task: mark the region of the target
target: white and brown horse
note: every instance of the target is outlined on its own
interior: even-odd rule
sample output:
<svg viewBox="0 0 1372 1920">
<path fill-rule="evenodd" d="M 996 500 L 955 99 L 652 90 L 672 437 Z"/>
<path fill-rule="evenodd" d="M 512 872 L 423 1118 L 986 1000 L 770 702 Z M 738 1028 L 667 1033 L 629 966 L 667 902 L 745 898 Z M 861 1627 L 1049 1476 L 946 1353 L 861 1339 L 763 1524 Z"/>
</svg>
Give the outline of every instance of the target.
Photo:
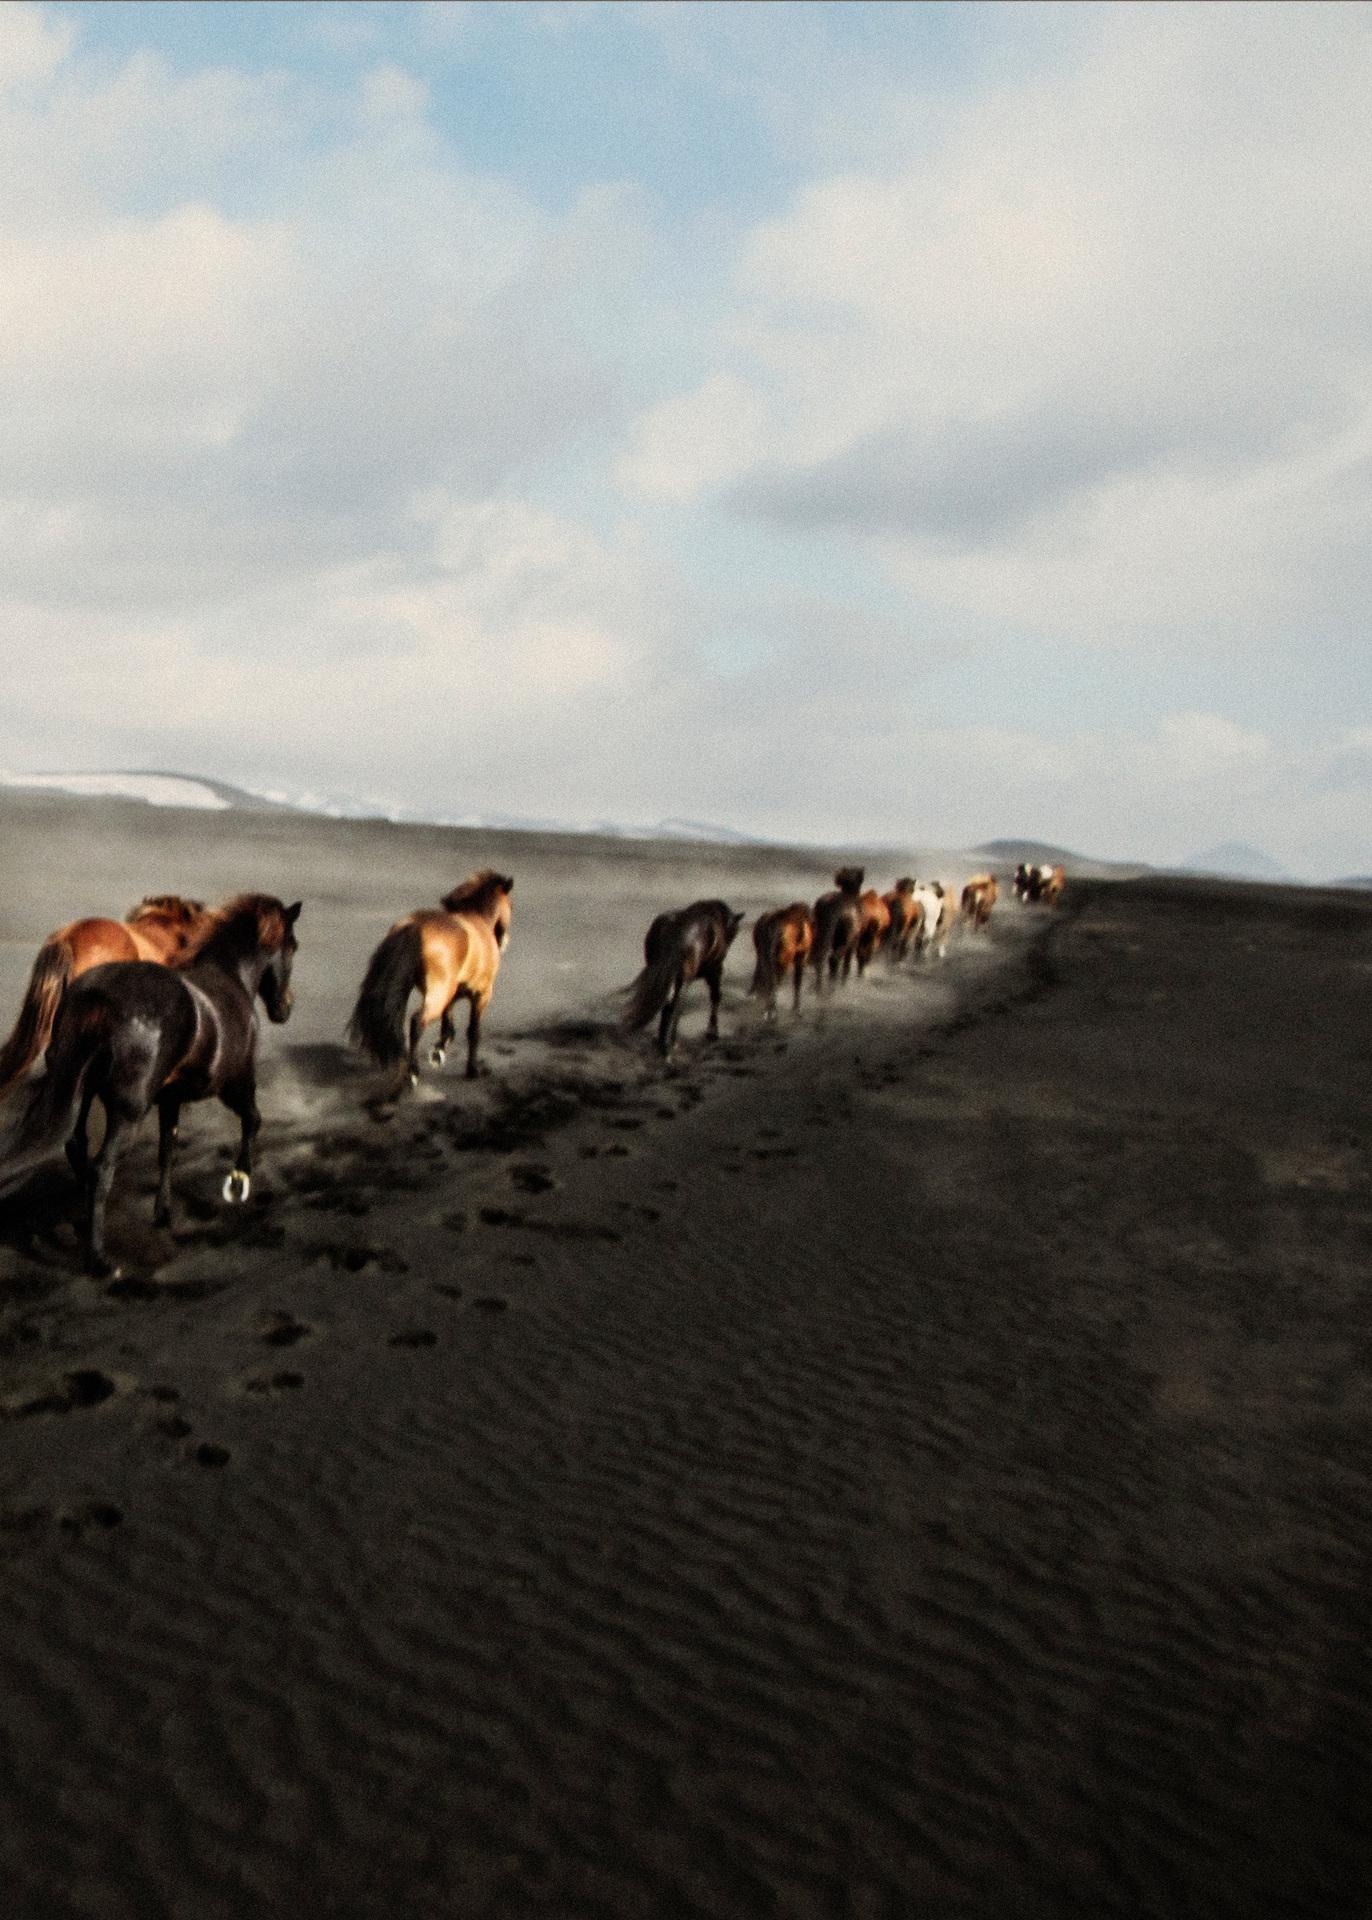
<svg viewBox="0 0 1372 1920">
<path fill-rule="evenodd" d="M 950 934 L 958 912 L 956 897 L 952 889 L 937 881 L 916 883 L 913 899 L 923 914 L 914 943 L 916 959 L 931 951 L 941 959 L 946 959 Z"/>
</svg>

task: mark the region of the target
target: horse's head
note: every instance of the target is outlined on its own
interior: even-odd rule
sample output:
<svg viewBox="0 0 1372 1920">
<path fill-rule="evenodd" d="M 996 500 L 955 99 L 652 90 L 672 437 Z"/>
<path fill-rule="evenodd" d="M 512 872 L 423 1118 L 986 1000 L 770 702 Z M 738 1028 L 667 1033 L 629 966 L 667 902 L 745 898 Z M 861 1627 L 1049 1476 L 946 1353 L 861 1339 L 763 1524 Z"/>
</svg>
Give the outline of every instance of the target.
<svg viewBox="0 0 1372 1920">
<path fill-rule="evenodd" d="M 496 876 L 499 890 L 496 896 L 493 920 L 493 930 L 498 947 L 503 951 L 508 942 L 512 915 L 512 903 L 511 898 L 514 882 L 512 876 Z"/>
<path fill-rule="evenodd" d="M 500 874 L 492 869 L 483 869 L 442 897 L 441 904 L 449 913 L 466 913 L 485 918 L 490 922 L 498 946 L 503 949 L 508 940 L 512 913 L 511 898 L 514 882 L 512 877 Z"/>
<path fill-rule="evenodd" d="M 289 907 L 275 901 L 270 903 L 276 910 L 276 927 L 269 929 L 265 923 L 270 916 L 262 915 L 265 962 L 258 984 L 258 992 L 270 1020 L 275 1024 L 282 1024 L 288 1019 L 293 1005 L 291 970 L 298 944 L 294 930 L 303 903 L 298 901 Z M 279 938 L 279 944 L 271 944 Z"/>
<path fill-rule="evenodd" d="M 848 867 L 837 870 L 834 876 L 835 884 L 842 893 L 856 895 L 860 893 L 865 875 L 865 869 L 858 867 Z"/>
</svg>

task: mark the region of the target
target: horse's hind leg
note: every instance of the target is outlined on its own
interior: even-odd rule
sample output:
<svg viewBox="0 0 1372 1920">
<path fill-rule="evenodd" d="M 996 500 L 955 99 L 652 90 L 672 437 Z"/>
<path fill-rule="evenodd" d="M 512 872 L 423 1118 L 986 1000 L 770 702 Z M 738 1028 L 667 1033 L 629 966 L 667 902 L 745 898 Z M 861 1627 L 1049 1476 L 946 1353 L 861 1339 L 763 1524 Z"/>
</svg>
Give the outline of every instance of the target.
<svg viewBox="0 0 1372 1920">
<path fill-rule="evenodd" d="M 801 1001 L 805 960 L 803 956 L 796 960 L 793 967 L 793 1012 L 799 1012 Z"/>
<path fill-rule="evenodd" d="M 431 1053 L 431 1064 L 440 1068 L 446 1060 L 447 1052 L 455 1037 L 455 1029 L 452 1017 L 452 1002 L 449 1002 L 440 1015 L 440 1038 Z"/>
<path fill-rule="evenodd" d="M 165 1227 L 171 1223 L 171 1178 L 174 1152 L 178 1136 L 179 1102 L 165 1098 L 159 1102 L 159 1181 L 154 1211 L 154 1224 Z"/>
<path fill-rule="evenodd" d="M 234 1167 L 226 1178 L 222 1190 L 222 1197 L 229 1204 L 245 1203 L 250 1195 L 254 1142 L 261 1125 L 261 1118 L 256 1099 L 255 1080 L 249 1080 L 223 1090 L 220 1096 L 224 1103 L 240 1120 L 240 1144 Z"/>
<path fill-rule="evenodd" d="M 675 1043 L 677 1026 L 679 1021 L 680 1003 L 684 982 L 678 973 L 672 994 L 663 1008 L 659 1024 L 658 1047 L 663 1056 L 668 1057 Z"/>
<path fill-rule="evenodd" d="M 96 1095 L 95 1074 L 88 1070 L 83 1088 L 77 1117 L 73 1131 L 65 1146 L 66 1157 L 73 1173 L 79 1181 L 84 1181 L 88 1174 L 90 1163 L 88 1132 L 90 1112 Z"/>
<path fill-rule="evenodd" d="M 465 1072 L 468 1079 L 476 1078 L 478 1074 L 477 1058 L 481 1020 L 487 1000 L 485 996 L 475 995 L 471 997 L 467 1034 L 467 1059 Z"/>
<path fill-rule="evenodd" d="M 420 1069 L 418 1050 L 425 1022 L 424 1017 L 424 1009 L 421 1003 L 411 1017 L 409 1031 L 409 1046 L 407 1064 L 408 1081 L 412 1087 L 418 1084 Z"/>
<path fill-rule="evenodd" d="M 719 1010 L 722 994 L 722 967 L 718 964 L 702 970 L 702 975 L 708 987 L 710 996 L 710 1012 L 706 1038 L 717 1039 L 719 1032 Z"/>
<path fill-rule="evenodd" d="M 88 1269 L 97 1277 L 111 1277 L 117 1272 L 105 1253 L 105 1213 L 116 1166 L 125 1138 L 136 1126 L 139 1114 L 124 1106 L 112 1105 L 107 1099 L 105 1136 L 99 1151 L 90 1165 L 87 1176 L 85 1238 Z"/>
</svg>

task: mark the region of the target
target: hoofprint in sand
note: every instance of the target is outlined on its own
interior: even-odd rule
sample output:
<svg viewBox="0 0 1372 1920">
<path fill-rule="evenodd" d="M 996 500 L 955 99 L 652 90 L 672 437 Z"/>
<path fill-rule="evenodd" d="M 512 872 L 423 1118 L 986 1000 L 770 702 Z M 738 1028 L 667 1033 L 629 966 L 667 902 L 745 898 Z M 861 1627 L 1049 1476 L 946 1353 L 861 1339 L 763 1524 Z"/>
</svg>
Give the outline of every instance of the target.
<svg viewBox="0 0 1372 1920">
<path fill-rule="evenodd" d="M 245 1219 L 214 1205 L 221 1145 L 209 1127 L 188 1141 L 172 1242 L 143 1223 L 140 1195 L 118 1217 L 143 1265 L 113 1293 L 72 1273 L 55 1176 L 28 1249 L 5 1254 L 0 1671 L 24 1763 L 6 1781 L 0 1867 L 26 1913 L 321 1911 L 344 1915 L 978 1913 L 1072 1913 L 1348 1913 L 1366 1880 L 1367 1568 L 1372 1352 L 1364 1272 L 1372 1190 L 1354 1058 L 1372 1051 L 1366 987 L 1367 907 L 1222 889 L 1100 889 L 1073 919 L 1004 915 L 944 967 L 884 973 L 772 1027 L 732 995 L 713 1049 L 693 1008 L 671 1068 L 618 1038 L 611 1010 L 490 1030 L 492 1077 L 366 1110 L 369 1077 L 326 1042 L 279 1054 L 263 1093 L 262 1171 Z"/>
</svg>

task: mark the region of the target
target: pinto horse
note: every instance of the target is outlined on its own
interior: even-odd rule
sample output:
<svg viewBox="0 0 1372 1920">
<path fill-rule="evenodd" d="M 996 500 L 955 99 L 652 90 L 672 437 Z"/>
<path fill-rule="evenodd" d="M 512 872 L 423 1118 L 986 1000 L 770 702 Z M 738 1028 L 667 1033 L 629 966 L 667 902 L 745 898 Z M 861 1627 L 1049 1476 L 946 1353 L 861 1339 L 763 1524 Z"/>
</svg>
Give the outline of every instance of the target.
<svg viewBox="0 0 1372 1920">
<path fill-rule="evenodd" d="M 861 893 L 864 876 L 863 868 L 842 868 L 835 872 L 835 890 L 820 896 L 814 907 L 815 935 L 811 958 L 816 971 L 819 990 L 823 990 L 826 972 L 831 983 L 838 977 L 841 965 L 843 981 L 848 979 L 862 922 Z"/>
<path fill-rule="evenodd" d="M 38 952 L 16 1024 L 0 1050 L 0 1099 L 11 1090 L 47 1046 L 61 999 L 71 980 L 99 964 L 140 960 L 171 966 L 179 965 L 208 914 L 204 903 L 170 895 L 147 896 L 120 921 L 91 917 L 70 923 L 51 934 Z"/>
<path fill-rule="evenodd" d="M 921 957 L 926 950 L 936 951 L 941 959 L 946 959 L 949 935 L 957 913 L 957 906 L 954 894 L 939 881 L 916 883 L 913 896 L 915 906 L 921 913 L 914 940 L 916 958 Z"/>
<path fill-rule="evenodd" d="M 153 1220 L 160 1226 L 170 1221 L 170 1183 L 181 1106 L 214 1095 L 241 1121 L 240 1149 L 222 1190 L 225 1201 L 241 1204 L 250 1194 L 253 1142 L 261 1122 L 256 1100 L 257 998 L 274 1024 L 286 1021 L 292 1007 L 290 980 L 300 903 L 287 907 L 271 895 L 238 896 L 209 916 L 178 970 L 145 961 L 112 962 L 90 969 L 69 987 L 56 1014 L 45 1076 L 37 1083 L 6 1145 L 0 1188 L 11 1185 L 66 1137 L 67 1158 L 84 1191 L 84 1250 L 89 1270 L 104 1277 L 114 1272 L 105 1250 L 105 1211 L 117 1163 L 130 1136 L 154 1104 L 159 1111 L 159 1179 Z M 106 1124 L 101 1148 L 92 1158 L 86 1138 L 90 1112 L 96 1098 L 103 1104 Z"/>
<path fill-rule="evenodd" d="M 391 927 L 371 956 L 348 1029 L 351 1040 L 382 1067 L 405 1062 L 400 1083 L 418 1084 L 419 1046 L 424 1029 L 440 1020 L 440 1039 L 430 1052 L 432 1064 L 442 1066 L 455 1033 L 451 1010 L 459 997 L 469 1000 L 466 1077 L 476 1078 L 480 1026 L 509 937 L 513 878 L 484 868 L 444 896 L 440 910 L 418 910 Z M 406 1046 L 405 1010 L 413 991 L 421 997 L 410 1019 Z"/>
<path fill-rule="evenodd" d="M 631 986 L 623 1023 L 632 1030 L 639 1030 L 660 1013 L 657 1047 L 666 1057 L 675 1041 L 684 987 L 698 977 L 706 982 L 711 997 L 707 1037 L 717 1038 L 723 967 L 730 947 L 745 917 L 719 900 L 701 900 L 679 911 L 659 913 L 650 926 L 644 940 L 645 966 Z"/>
<path fill-rule="evenodd" d="M 793 1009 L 799 1011 L 804 969 L 814 941 L 814 919 L 810 908 L 803 901 L 763 913 L 754 924 L 753 937 L 757 958 L 750 994 L 763 997 L 765 1018 L 775 1019 L 778 989 L 789 971 L 793 981 Z"/>
<path fill-rule="evenodd" d="M 1065 868 L 1061 864 L 1051 865 L 1044 864 L 1032 865 L 1022 863 L 1016 870 L 1014 888 L 1016 896 L 1026 903 L 1056 904 L 1066 886 Z"/>
</svg>

